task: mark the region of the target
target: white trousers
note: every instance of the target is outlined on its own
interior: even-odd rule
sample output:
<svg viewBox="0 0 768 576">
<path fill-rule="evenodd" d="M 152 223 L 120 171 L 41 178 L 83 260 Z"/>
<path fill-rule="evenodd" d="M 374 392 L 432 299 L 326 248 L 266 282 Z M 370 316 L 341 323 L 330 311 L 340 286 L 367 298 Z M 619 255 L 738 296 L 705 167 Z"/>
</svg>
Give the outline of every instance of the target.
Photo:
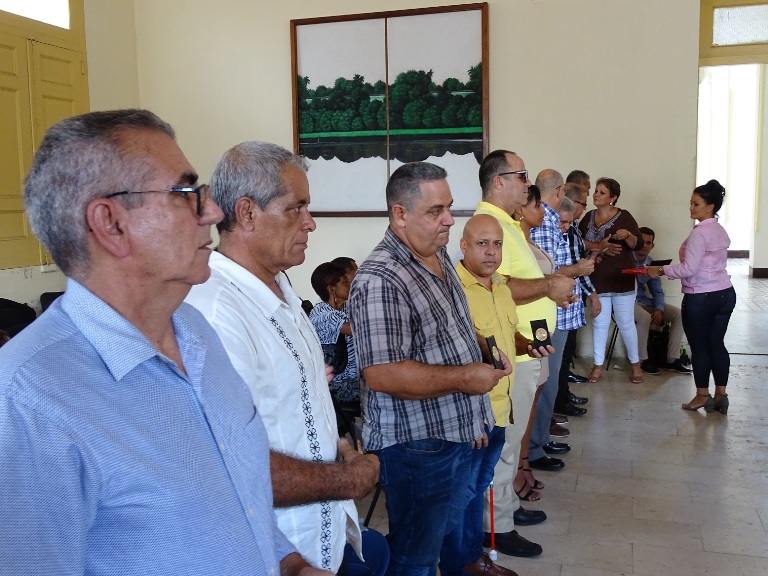
<svg viewBox="0 0 768 576">
<path fill-rule="evenodd" d="M 520 506 L 519 499 L 514 490 L 513 483 L 520 460 L 521 442 L 528 424 L 531 409 L 540 378 L 541 360 L 532 360 L 515 364 L 514 384 L 511 393 L 514 423 L 505 428 L 505 443 L 499 460 L 494 470 L 494 529 L 496 533 L 507 532 L 515 529 L 513 514 Z M 490 532 L 490 500 L 488 490 L 485 495 L 484 532 Z"/>
<path fill-rule="evenodd" d="M 634 292 L 618 295 L 598 295 L 602 308 L 601 312 L 593 321 L 593 356 L 595 366 L 604 365 L 606 348 L 612 313 L 621 334 L 627 353 L 630 362 L 634 364 L 639 362 L 638 345 L 638 335 L 634 317 L 634 307 L 636 296 Z"/>
</svg>

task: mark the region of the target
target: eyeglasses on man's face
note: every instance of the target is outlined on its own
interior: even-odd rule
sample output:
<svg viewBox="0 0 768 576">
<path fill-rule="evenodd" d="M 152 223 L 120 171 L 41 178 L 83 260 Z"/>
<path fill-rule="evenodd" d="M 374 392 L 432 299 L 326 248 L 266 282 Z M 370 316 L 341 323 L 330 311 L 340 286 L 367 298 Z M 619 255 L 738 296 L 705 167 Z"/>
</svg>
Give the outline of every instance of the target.
<svg viewBox="0 0 768 576">
<path fill-rule="evenodd" d="M 571 200 L 575 203 L 582 206 L 582 207 L 587 208 L 588 206 L 589 205 L 585 202 L 583 202 L 576 200 Z"/>
<path fill-rule="evenodd" d="M 198 217 L 202 215 L 205 201 L 211 197 L 210 188 L 206 183 L 195 187 L 173 187 L 168 189 L 160 190 L 134 191 L 122 191 L 109 194 L 103 198 L 111 198 L 124 195 L 137 194 L 160 193 L 165 193 L 178 194 L 189 200 L 191 194 L 195 194 L 195 211 Z"/>
<path fill-rule="evenodd" d="M 524 182 L 528 181 L 528 171 L 526 170 L 518 170 L 517 171 L 513 171 L 503 172 L 496 175 L 500 176 L 511 175 L 516 175 Z"/>
</svg>

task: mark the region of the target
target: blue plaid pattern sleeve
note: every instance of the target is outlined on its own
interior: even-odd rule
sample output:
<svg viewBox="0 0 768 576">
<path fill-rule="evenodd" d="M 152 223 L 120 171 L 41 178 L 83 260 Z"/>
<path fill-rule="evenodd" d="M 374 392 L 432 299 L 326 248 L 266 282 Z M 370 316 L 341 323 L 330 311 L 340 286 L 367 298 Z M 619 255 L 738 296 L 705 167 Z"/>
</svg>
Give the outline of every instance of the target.
<svg viewBox="0 0 768 576">
<path fill-rule="evenodd" d="M 559 227 L 560 220 L 557 212 L 550 207 L 546 203 L 542 202 L 545 212 L 544 218 L 541 226 L 531 230 L 531 238 L 535 243 L 552 257 L 555 262 L 556 268 L 569 264 L 568 250 L 568 246 Z"/>
<path fill-rule="evenodd" d="M 586 257 L 586 247 L 578 227 L 574 222 L 570 227 L 565 235 L 566 240 L 568 244 L 568 252 L 571 263 L 576 263 L 582 258 Z M 582 298 L 586 298 L 596 291 L 594 286 L 589 276 L 579 276 L 577 279 L 577 285 L 579 286 Z"/>
</svg>

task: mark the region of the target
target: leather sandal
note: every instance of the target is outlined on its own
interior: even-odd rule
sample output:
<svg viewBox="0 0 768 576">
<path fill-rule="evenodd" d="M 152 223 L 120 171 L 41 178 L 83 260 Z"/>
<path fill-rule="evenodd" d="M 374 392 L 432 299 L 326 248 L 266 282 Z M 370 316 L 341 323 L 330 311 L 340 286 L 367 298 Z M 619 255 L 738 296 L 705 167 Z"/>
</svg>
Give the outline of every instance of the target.
<svg viewBox="0 0 768 576">
<path fill-rule="evenodd" d="M 603 372 L 603 366 L 594 365 L 588 377 L 588 383 L 597 383 L 601 379 Z"/>
<path fill-rule="evenodd" d="M 529 501 L 537 501 L 541 499 L 541 494 L 528 486 L 527 480 L 523 476 L 523 486 L 518 490 L 514 488 L 514 481 L 513 484 L 513 488 L 520 500 Z"/>
<path fill-rule="evenodd" d="M 526 482 L 535 490 L 541 490 L 545 487 L 544 483 L 534 478 L 530 466 L 522 467 L 523 472 L 530 474 L 531 478 L 533 478 L 533 483 L 528 482 L 526 477 Z M 525 457 L 521 459 L 525 462 L 529 462 L 529 457 Z"/>
</svg>

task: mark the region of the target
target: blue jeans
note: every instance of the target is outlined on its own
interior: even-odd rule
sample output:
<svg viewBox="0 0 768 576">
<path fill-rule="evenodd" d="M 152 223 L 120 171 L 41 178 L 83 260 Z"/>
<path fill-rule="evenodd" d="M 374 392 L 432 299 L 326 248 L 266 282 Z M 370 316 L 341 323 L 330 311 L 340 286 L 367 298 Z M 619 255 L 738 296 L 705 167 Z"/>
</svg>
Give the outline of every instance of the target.
<svg viewBox="0 0 768 576">
<path fill-rule="evenodd" d="M 384 576 L 388 567 L 390 555 L 387 540 L 380 532 L 361 526 L 362 534 L 362 551 L 365 561 L 361 560 L 349 544 L 345 546 L 343 562 L 338 572 L 339 576 Z"/>
<path fill-rule="evenodd" d="M 464 512 L 466 501 L 466 488 L 470 471 L 471 443 L 458 443 L 432 438 L 428 438 L 393 445 L 374 452 L 380 459 L 380 484 L 385 494 L 389 525 L 390 561 L 387 576 L 424 576 L 436 574 L 438 559 L 443 539 L 455 526 Z"/>
<path fill-rule="evenodd" d="M 472 450 L 472 459 L 466 493 L 466 506 L 462 519 L 444 539 L 440 557 L 440 568 L 441 576 L 462 576 L 464 565 L 476 562 L 484 553 L 482 545 L 484 537 L 483 523 L 484 503 L 484 494 L 494 476 L 494 469 L 499 459 L 505 440 L 505 428 L 496 426 L 488 434 L 488 447 Z"/>
<path fill-rule="evenodd" d="M 555 353 L 551 355 L 546 359 L 549 369 L 549 375 L 541 390 L 536 406 L 536 411 L 532 428 L 529 446 L 529 459 L 534 460 L 546 456 L 542 447 L 550 441 L 549 429 L 556 399 L 559 388 L 559 374 L 562 361 L 563 351 L 567 339 L 568 331 L 555 329 L 551 337 L 552 345 L 555 349 Z"/>
<path fill-rule="evenodd" d="M 727 386 L 730 364 L 729 354 L 724 344 L 724 339 L 730 318 L 736 303 L 736 291 L 732 288 L 708 293 L 685 294 L 682 301 L 681 312 L 684 329 L 691 351 L 694 381 L 697 388 L 709 388 L 710 372 L 716 386 Z"/>
</svg>

